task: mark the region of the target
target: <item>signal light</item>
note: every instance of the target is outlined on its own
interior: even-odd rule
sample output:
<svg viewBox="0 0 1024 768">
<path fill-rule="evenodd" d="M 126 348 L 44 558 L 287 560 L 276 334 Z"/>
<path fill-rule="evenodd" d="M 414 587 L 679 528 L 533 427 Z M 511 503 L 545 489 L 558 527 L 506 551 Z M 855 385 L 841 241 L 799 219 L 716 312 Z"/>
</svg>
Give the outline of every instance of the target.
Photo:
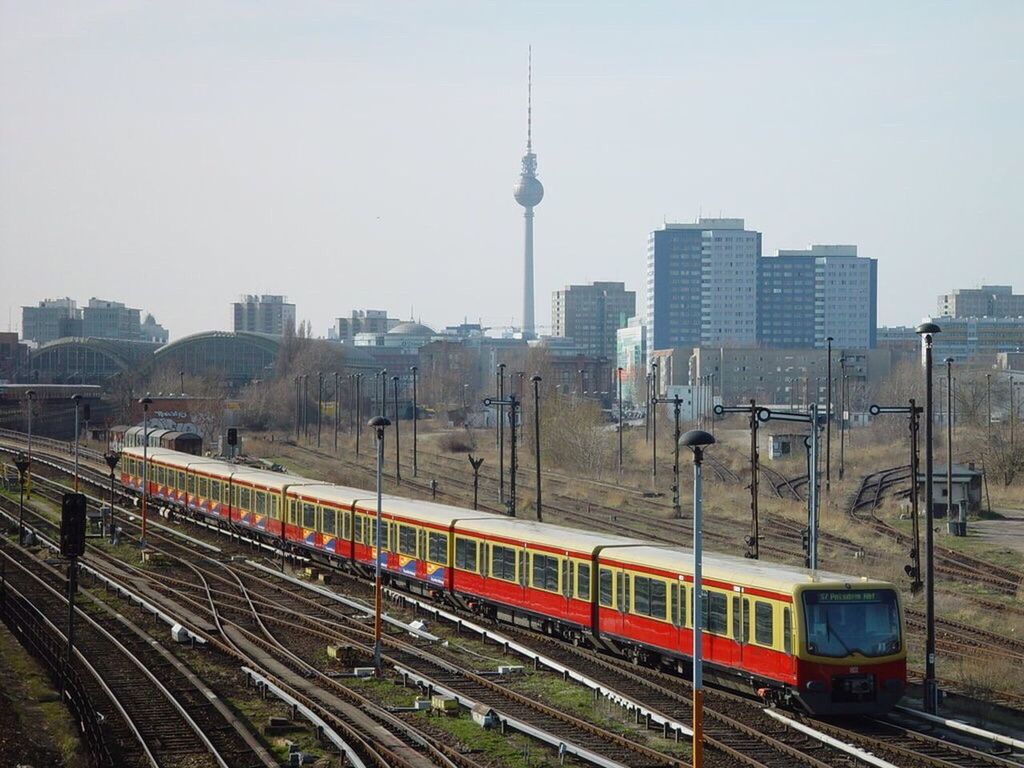
<svg viewBox="0 0 1024 768">
<path fill-rule="evenodd" d="M 916 570 L 914 566 L 910 564 L 906 564 L 904 568 L 906 574 L 911 577 L 916 577 Z"/>
<path fill-rule="evenodd" d="M 84 554 L 85 548 L 86 500 L 85 495 L 78 493 L 66 493 L 63 498 L 60 531 L 60 553 L 66 557 L 76 557 Z"/>
<path fill-rule="evenodd" d="M 238 432 L 237 428 L 232 428 L 227 429 L 227 442 L 229 446 L 237 446 L 238 442 Z"/>
</svg>

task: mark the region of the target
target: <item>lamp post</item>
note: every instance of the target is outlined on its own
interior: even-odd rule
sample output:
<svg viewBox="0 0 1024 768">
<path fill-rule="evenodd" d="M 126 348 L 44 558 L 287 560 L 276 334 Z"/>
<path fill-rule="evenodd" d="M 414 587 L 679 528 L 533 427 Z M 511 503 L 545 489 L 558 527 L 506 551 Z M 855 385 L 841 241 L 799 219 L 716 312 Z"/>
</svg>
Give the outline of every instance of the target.
<svg viewBox="0 0 1024 768">
<path fill-rule="evenodd" d="M 844 464 L 846 420 L 847 399 L 846 384 L 847 380 L 846 367 L 846 356 L 842 355 L 839 360 L 841 368 L 840 387 L 840 440 L 839 469 L 838 476 L 841 481 L 844 477 L 844 472 L 845 468 Z"/>
<path fill-rule="evenodd" d="M 334 379 L 334 441 L 333 448 L 335 453 L 337 453 L 338 447 L 338 437 L 340 422 L 340 401 L 339 378 L 339 372 L 335 371 L 333 375 Z"/>
<path fill-rule="evenodd" d="M 498 404 L 497 409 L 497 433 L 499 468 L 499 501 L 503 506 L 505 502 L 504 467 L 504 409 L 501 403 L 505 400 L 504 393 L 504 372 L 506 367 L 506 363 L 500 363 L 497 367 L 497 400 Z"/>
<path fill-rule="evenodd" d="M 418 378 L 418 367 L 414 365 L 409 368 L 412 375 L 412 387 L 413 429 L 413 476 L 418 477 L 418 394 L 417 390 Z"/>
<path fill-rule="evenodd" d="M 26 476 L 30 467 L 30 462 L 27 456 L 20 451 L 15 458 L 15 465 L 19 474 L 20 497 L 19 506 L 19 535 L 18 542 L 24 543 L 24 525 L 23 521 L 24 509 L 24 497 L 26 482 Z"/>
<path fill-rule="evenodd" d="M 395 449 L 395 474 L 396 484 L 401 485 L 400 448 L 400 426 L 399 403 L 399 376 L 395 374 L 392 378 L 393 385 L 394 403 Z"/>
<path fill-rule="evenodd" d="M 308 410 L 308 374 L 303 374 L 302 403 L 303 437 L 308 443 L 309 435 Z"/>
<path fill-rule="evenodd" d="M 355 376 L 356 423 L 355 436 L 355 451 L 358 457 L 360 453 L 360 438 L 362 427 L 362 411 L 361 382 L 363 374 L 358 372 Z"/>
<path fill-rule="evenodd" d="M 958 521 L 953 520 L 953 492 L 952 477 L 953 455 L 952 451 L 953 433 L 952 407 L 953 403 L 952 380 L 951 368 L 955 358 L 948 357 L 944 360 L 946 364 L 947 402 L 947 421 L 946 425 L 947 459 L 946 485 L 947 507 L 947 532 L 961 536 Z"/>
<path fill-rule="evenodd" d="M 321 445 L 322 404 L 323 396 L 323 371 L 317 371 L 318 385 L 318 407 L 316 423 L 316 440 L 317 448 L 319 449 Z"/>
<path fill-rule="evenodd" d="M 622 383 L 623 367 L 617 367 L 617 390 L 618 412 L 618 472 L 621 479 L 623 471 L 623 414 L 622 391 Z"/>
<path fill-rule="evenodd" d="M 79 472 L 79 426 L 80 410 L 82 394 L 75 394 L 70 397 L 74 403 L 75 415 L 75 424 L 74 428 L 75 432 L 74 445 L 74 487 L 76 494 L 79 490 L 79 485 L 80 481 Z"/>
<path fill-rule="evenodd" d="M 825 490 L 827 496 L 830 492 L 831 471 L 830 466 L 831 440 L 832 406 L 832 347 L 833 337 L 830 336 L 826 338 L 827 344 L 827 371 L 826 394 L 826 465 Z"/>
<path fill-rule="evenodd" d="M 142 495 L 141 508 L 141 525 L 140 546 L 145 549 L 146 543 L 147 511 L 148 491 L 148 443 L 149 439 L 148 424 L 148 407 L 153 403 L 152 399 L 147 396 L 143 398 L 138 402 L 143 406 L 144 414 L 143 447 Z"/>
<path fill-rule="evenodd" d="M 539 387 L 542 379 L 537 373 L 531 377 L 534 393 L 535 451 L 536 493 L 536 512 L 538 522 L 542 521 L 542 500 L 540 431 Z"/>
<path fill-rule="evenodd" d="M 652 407 L 651 414 L 652 440 L 652 487 L 656 485 L 657 469 L 657 409 Z M 658 379 L 659 365 L 656 361 L 651 363 L 651 376 L 652 392 L 650 401 L 651 405 L 655 405 L 657 396 L 659 392 Z"/>
<path fill-rule="evenodd" d="M 925 462 L 926 572 L 926 665 L 924 683 L 924 702 L 926 711 L 935 715 L 938 707 L 938 689 L 936 677 L 936 643 L 934 617 L 934 542 L 933 487 L 934 462 L 933 449 L 933 335 L 942 331 L 938 325 L 928 322 L 918 326 L 915 331 L 922 337 L 924 345 L 926 386 L 925 453 Z"/>
<path fill-rule="evenodd" d="M 715 438 L 707 432 L 700 430 L 691 430 L 684 434 L 677 443 L 692 449 L 694 464 L 693 518 L 693 588 L 692 611 L 693 643 L 693 704 L 692 708 L 693 720 L 692 768 L 703 768 L 703 731 L 702 637 L 703 597 L 702 588 L 702 465 L 704 449 L 715 443 Z"/>
<path fill-rule="evenodd" d="M 991 443 L 992 419 L 991 387 L 991 373 L 986 373 L 987 403 L 987 430 L 989 443 Z"/>
<path fill-rule="evenodd" d="M 380 383 L 379 385 L 380 393 L 378 401 L 380 408 L 380 415 L 382 418 L 386 418 L 386 403 L 387 397 L 386 376 L 387 372 L 385 368 L 377 373 Z M 375 381 L 375 391 L 377 390 L 378 386 Z"/>
<path fill-rule="evenodd" d="M 390 421 L 382 416 L 375 416 L 368 424 L 375 432 L 375 436 L 377 452 L 375 542 L 374 554 L 375 562 L 375 588 L 374 652 L 373 656 L 376 675 L 381 676 L 382 621 L 382 482 L 384 451 L 384 442 L 385 428 L 390 425 Z"/>
<path fill-rule="evenodd" d="M 650 409 L 651 387 L 651 376 L 650 372 L 645 372 L 645 393 L 646 391 L 645 402 L 644 416 L 645 424 L 645 442 L 649 443 L 650 439 Z"/>
<path fill-rule="evenodd" d="M 32 445 L 32 427 L 35 392 L 34 390 L 29 390 L 25 393 L 28 403 L 27 445 L 27 457 L 29 473 L 28 474 L 29 483 L 31 484 Z M 1012 402 L 1012 393 L 1011 395 L 1011 404 Z"/>
<path fill-rule="evenodd" d="M 118 452 L 111 450 L 104 453 L 104 459 L 110 470 L 110 513 L 109 527 L 111 542 L 114 543 L 114 517 L 115 469 L 119 461 L 120 455 Z"/>
<path fill-rule="evenodd" d="M 294 395 L 295 413 L 295 439 L 298 444 L 300 438 L 301 422 L 301 387 L 300 382 L 301 376 L 295 376 L 295 391 Z"/>
</svg>

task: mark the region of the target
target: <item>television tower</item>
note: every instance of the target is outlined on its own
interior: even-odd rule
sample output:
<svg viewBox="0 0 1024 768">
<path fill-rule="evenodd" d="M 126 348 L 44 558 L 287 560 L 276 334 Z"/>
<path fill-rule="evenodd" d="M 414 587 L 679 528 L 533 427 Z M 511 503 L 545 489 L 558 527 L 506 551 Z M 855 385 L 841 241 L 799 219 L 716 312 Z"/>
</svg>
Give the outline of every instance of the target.
<svg viewBox="0 0 1024 768">
<path fill-rule="evenodd" d="M 532 150 L 532 45 L 528 55 L 528 111 L 526 152 L 522 159 L 522 171 L 514 186 L 515 201 L 525 208 L 524 216 L 525 224 L 523 299 L 522 330 L 524 338 L 533 337 L 535 332 L 534 296 L 533 237 L 533 208 L 543 200 L 544 190 L 543 186 L 536 176 L 537 159 Z"/>
</svg>

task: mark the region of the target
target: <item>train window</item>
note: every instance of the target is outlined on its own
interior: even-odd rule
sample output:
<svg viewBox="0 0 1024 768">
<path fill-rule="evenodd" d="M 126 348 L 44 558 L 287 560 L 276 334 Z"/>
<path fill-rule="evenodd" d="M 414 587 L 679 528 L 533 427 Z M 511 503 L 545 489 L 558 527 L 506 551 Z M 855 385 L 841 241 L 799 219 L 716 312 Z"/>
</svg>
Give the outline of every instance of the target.
<svg viewBox="0 0 1024 768">
<path fill-rule="evenodd" d="M 207 498 L 209 495 L 209 483 L 206 477 L 199 477 L 199 495 L 204 498 Z"/>
<path fill-rule="evenodd" d="M 255 504 L 254 513 L 261 515 L 267 515 L 267 494 L 258 490 L 254 492 Z"/>
<path fill-rule="evenodd" d="M 477 572 L 477 542 L 473 540 L 457 537 L 455 545 L 455 566 L 460 569 Z"/>
<path fill-rule="evenodd" d="M 397 522 L 390 525 L 389 537 L 387 543 L 387 548 L 391 551 L 398 551 L 398 531 L 399 527 Z"/>
<path fill-rule="evenodd" d="M 434 532 L 429 532 L 428 537 L 428 561 L 442 565 L 448 565 L 448 538 L 446 534 Z"/>
<path fill-rule="evenodd" d="M 601 568 L 599 573 L 600 603 L 602 606 L 613 607 L 613 579 L 612 570 Z"/>
<path fill-rule="evenodd" d="M 630 575 L 620 571 L 617 575 L 617 607 L 620 612 L 625 612 L 631 604 L 630 585 Z"/>
<path fill-rule="evenodd" d="M 336 534 L 336 511 L 328 507 L 321 507 L 322 517 L 322 528 L 323 532 L 332 535 Z"/>
<path fill-rule="evenodd" d="M 732 601 L 732 636 L 741 642 L 745 642 L 745 636 L 741 635 L 742 615 L 741 600 L 739 596 L 733 596 Z"/>
<path fill-rule="evenodd" d="M 492 545 L 491 568 L 491 573 L 493 577 L 509 581 L 515 581 L 516 577 L 516 551 L 512 548 L 496 545 Z"/>
<path fill-rule="evenodd" d="M 239 497 L 238 506 L 242 509 L 252 511 L 252 493 L 250 489 L 245 487 L 239 487 Z"/>
<path fill-rule="evenodd" d="M 398 549 L 400 553 L 408 556 L 415 557 L 417 553 L 416 548 L 416 529 L 410 526 L 402 525 L 399 528 L 399 545 Z"/>
<path fill-rule="evenodd" d="M 343 526 L 342 534 L 343 538 L 347 539 L 351 539 L 351 513 L 346 511 L 347 512 L 343 512 L 342 520 Z"/>
<path fill-rule="evenodd" d="M 774 639 L 774 632 L 773 617 L 774 613 L 773 606 L 768 602 L 757 601 L 755 604 L 755 641 L 759 644 L 769 646 L 773 645 Z"/>
<path fill-rule="evenodd" d="M 576 597 L 581 600 L 591 601 L 591 565 L 584 563 L 577 564 L 576 581 Z"/>
<path fill-rule="evenodd" d="M 528 552 L 524 549 L 520 550 L 519 567 L 518 573 L 519 577 L 519 582 L 522 587 L 527 587 L 528 567 Z"/>
<path fill-rule="evenodd" d="M 557 557 L 549 556 L 536 553 L 532 553 L 532 568 L 531 583 L 533 587 L 549 591 L 557 592 L 559 587 L 559 565 Z"/>
<path fill-rule="evenodd" d="M 786 654 L 792 654 L 792 633 L 791 610 L 789 607 L 784 607 L 783 612 L 783 638 L 784 650 Z"/>
<path fill-rule="evenodd" d="M 211 500 L 218 502 L 221 500 L 221 483 L 216 480 L 210 480 L 210 492 Z"/>
<path fill-rule="evenodd" d="M 312 504 L 304 502 L 302 506 L 302 527 L 309 529 L 316 529 L 316 507 Z"/>
<path fill-rule="evenodd" d="M 155 482 L 158 484 L 164 484 L 164 468 L 158 465 L 155 468 Z"/>
<path fill-rule="evenodd" d="M 709 632 L 722 635 L 728 635 L 728 602 L 726 594 L 703 590 L 704 594 L 704 628 Z"/>
<path fill-rule="evenodd" d="M 182 470 L 177 473 L 177 483 L 176 487 L 179 489 L 185 489 L 185 474 Z"/>
<path fill-rule="evenodd" d="M 562 592 L 565 597 L 570 597 L 573 592 L 573 566 L 570 559 L 566 558 L 561 561 L 561 578 Z"/>
<path fill-rule="evenodd" d="M 633 576 L 633 612 L 640 615 L 649 616 L 656 619 L 665 620 L 666 616 L 667 601 L 666 596 L 667 591 L 665 582 L 659 579 L 637 576 Z"/>
<path fill-rule="evenodd" d="M 195 476 L 190 474 L 186 478 L 186 493 L 189 495 L 195 495 Z"/>
<path fill-rule="evenodd" d="M 482 576 L 487 577 L 489 573 L 489 568 L 491 553 L 491 548 L 490 544 L 486 542 L 482 542 L 480 546 L 482 548 L 480 560 L 480 571 Z"/>
<path fill-rule="evenodd" d="M 279 515 L 279 497 L 275 494 L 268 494 L 269 504 L 268 513 L 272 519 L 278 519 Z"/>
<path fill-rule="evenodd" d="M 674 626 L 681 626 L 681 619 L 682 615 L 681 606 L 682 601 L 681 596 L 682 591 L 678 582 L 673 582 L 671 589 L 671 620 Z"/>
<path fill-rule="evenodd" d="M 297 515 L 296 511 L 297 503 L 295 499 L 288 499 L 288 518 L 287 522 L 293 525 L 297 523 Z"/>
</svg>

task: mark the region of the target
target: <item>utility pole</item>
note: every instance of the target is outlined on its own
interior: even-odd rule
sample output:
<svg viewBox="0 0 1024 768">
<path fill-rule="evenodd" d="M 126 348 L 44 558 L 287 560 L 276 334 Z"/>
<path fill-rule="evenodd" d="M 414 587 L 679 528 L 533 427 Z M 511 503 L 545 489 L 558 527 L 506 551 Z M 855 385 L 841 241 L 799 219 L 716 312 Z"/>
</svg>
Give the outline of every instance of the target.
<svg viewBox="0 0 1024 768">
<path fill-rule="evenodd" d="M 841 368 L 840 387 L 840 452 L 839 471 L 838 476 L 841 481 L 844 477 L 845 440 L 846 422 L 847 399 L 846 384 L 847 379 L 846 368 L 846 356 L 842 355 L 839 360 Z"/>
<path fill-rule="evenodd" d="M 497 404 L 498 402 L 497 419 L 498 455 L 499 463 L 499 501 L 503 506 L 505 503 L 504 464 L 504 413 L 503 404 L 505 399 L 504 394 L 504 372 L 506 367 L 506 363 L 500 363 L 497 367 Z"/>
<path fill-rule="evenodd" d="M 534 386 L 534 409 L 535 431 L 535 461 L 536 483 L 536 513 L 538 522 L 542 522 L 542 477 L 541 473 L 540 428 L 539 387 L 542 380 L 538 373 L 530 378 Z"/>
<path fill-rule="evenodd" d="M 744 539 L 747 546 L 745 557 L 752 559 L 759 559 L 759 510 L 758 506 L 759 484 L 759 452 L 758 448 L 759 416 L 760 410 L 752 397 L 748 406 L 731 406 L 715 405 L 712 411 L 713 415 L 720 416 L 732 413 L 746 413 L 749 417 L 751 482 L 750 486 L 751 498 L 750 504 L 751 514 L 751 527 L 750 534 Z"/>
<path fill-rule="evenodd" d="M 657 469 L 657 407 L 651 409 L 652 442 L 652 488 L 656 487 Z M 651 375 L 652 389 L 651 404 L 656 405 L 660 387 L 659 386 L 658 374 L 659 366 L 657 362 L 652 362 L 651 365 L 652 370 Z"/>
<path fill-rule="evenodd" d="M 411 366 L 410 369 L 412 376 L 413 420 L 413 476 L 418 477 L 418 397 L 417 388 L 418 370 L 417 366 Z"/>
<path fill-rule="evenodd" d="M 618 472 L 621 480 L 623 469 L 623 414 L 622 391 L 622 383 L 623 367 L 617 367 L 617 390 L 618 412 Z"/>
<path fill-rule="evenodd" d="M 338 449 L 338 437 L 340 422 L 340 405 L 339 372 L 335 370 L 334 375 L 334 452 L 337 453 Z"/>
<path fill-rule="evenodd" d="M 400 425 L 399 402 L 399 376 L 395 374 L 392 378 L 394 395 L 395 437 L 396 454 L 395 467 L 395 477 L 397 486 L 401 484 L 400 447 Z"/>
<path fill-rule="evenodd" d="M 826 395 L 826 468 L 825 489 L 826 495 L 830 495 L 831 469 L 830 464 L 831 444 L 832 402 L 832 347 L 833 337 L 830 336 L 826 338 L 827 344 L 827 372 Z"/>
<path fill-rule="evenodd" d="M 673 517 L 680 520 L 682 516 L 681 512 L 679 473 L 679 440 L 681 436 L 680 429 L 680 420 L 681 398 L 676 394 L 672 399 L 674 418 L 674 439 L 673 482 L 672 486 L 673 496 Z M 665 401 L 654 397 L 651 402 L 656 405 Z"/>
<path fill-rule="evenodd" d="M 318 370 L 318 408 L 316 426 L 316 430 L 317 448 L 319 449 L 321 445 L 322 401 L 323 403 L 323 372 Z"/>
</svg>

